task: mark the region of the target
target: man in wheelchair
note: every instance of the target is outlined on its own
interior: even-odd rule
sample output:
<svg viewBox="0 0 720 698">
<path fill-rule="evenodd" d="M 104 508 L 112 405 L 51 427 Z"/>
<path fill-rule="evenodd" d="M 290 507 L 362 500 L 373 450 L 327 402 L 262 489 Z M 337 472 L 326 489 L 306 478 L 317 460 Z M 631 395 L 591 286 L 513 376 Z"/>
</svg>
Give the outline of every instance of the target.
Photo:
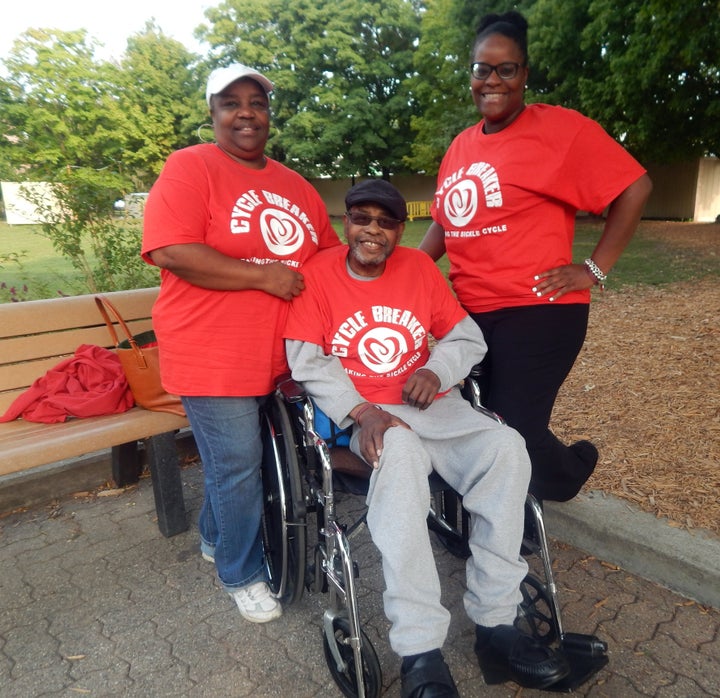
<svg viewBox="0 0 720 698">
<path fill-rule="evenodd" d="M 441 604 L 441 589 L 426 523 L 430 500 L 428 477 L 433 469 L 460 495 L 471 518 L 465 609 L 476 626 L 476 652 L 486 684 L 511 680 L 525 687 L 546 688 L 564 678 L 570 670 L 564 656 L 515 629 L 514 622 L 527 565 L 520 555 L 524 507 L 531 465 L 522 438 L 514 430 L 477 411 L 461 396 L 457 385 L 483 357 L 487 349 L 481 332 L 454 298 L 443 276 L 427 254 L 398 246 L 407 216 L 406 202 L 387 180 L 366 180 L 352 187 L 346 195 L 345 233 L 348 245 L 319 253 L 302 268 L 307 290 L 293 302 L 285 337 L 292 374 L 327 415 L 342 428 L 355 423 L 350 448 L 373 467 L 367 499 L 367 524 L 374 543 L 381 553 L 385 583 L 384 610 L 391 624 L 390 645 L 402 657 L 401 676 L 403 698 L 458 696 L 457 690 L 441 651 L 449 628 L 450 614 Z"/>
</svg>

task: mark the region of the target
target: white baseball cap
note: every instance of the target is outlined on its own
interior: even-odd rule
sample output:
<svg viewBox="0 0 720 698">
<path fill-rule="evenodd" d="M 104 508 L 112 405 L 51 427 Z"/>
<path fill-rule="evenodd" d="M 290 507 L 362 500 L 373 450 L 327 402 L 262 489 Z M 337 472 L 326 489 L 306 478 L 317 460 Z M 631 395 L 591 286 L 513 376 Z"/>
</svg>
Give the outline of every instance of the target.
<svg viewBox="0 0 720 698">
<path fill-rule="evenodd" d="M 228 66 L 215 69 L 210 74 L 207 82 L 206 93 L 206 99 L 209 106 L 212 95 L 222 92 L 228 85 L 241 78 L 250 78 L 258 82 L 265 90 L 268 93 L 272 92 L 274 88 L 273 83 L 260 73 L 249 67 L 239 63 L 235 63 Z"/>
</svg>

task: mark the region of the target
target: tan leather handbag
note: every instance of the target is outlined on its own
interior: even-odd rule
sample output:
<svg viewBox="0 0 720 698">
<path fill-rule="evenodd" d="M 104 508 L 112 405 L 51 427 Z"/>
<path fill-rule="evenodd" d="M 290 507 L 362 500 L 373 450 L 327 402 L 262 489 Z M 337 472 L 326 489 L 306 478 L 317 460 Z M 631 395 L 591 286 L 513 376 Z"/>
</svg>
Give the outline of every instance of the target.
<svg viewBox="0 0 720 698">
<path fill-rule="evenodd" d="M 115 350 L 121 363 L 136 404 L 148 410 L 161 411 L 186 416 L 179 397 L 168 393 L 164 390 L 161 383 L 159 361 L 159 352 L 154 332 L 149 331 L 133 336 L 129 328 L 114 305 L 105 296 L 95 296 L 95 301 L 102 316 L 106 323 L 115 346 Z M 120 342 L 111 315 L 113 316 L 122 329 L 127 338 Z"/>
</svg>

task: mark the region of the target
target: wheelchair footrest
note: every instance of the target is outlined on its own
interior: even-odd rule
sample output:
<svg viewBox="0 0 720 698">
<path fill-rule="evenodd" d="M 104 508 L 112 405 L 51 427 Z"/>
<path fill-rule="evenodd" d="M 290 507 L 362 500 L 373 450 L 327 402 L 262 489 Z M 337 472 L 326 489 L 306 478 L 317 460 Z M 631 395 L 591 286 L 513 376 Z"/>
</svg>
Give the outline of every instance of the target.
<svg viewBox="0 0 720 698">
<path fill-rule="evenodd" d="M 339 558 L 335 558 L 331 568 L 326 566 L 326 574 L 322 575 L 318 583 L 314 585 L 315 589 L 323 592 L 327 592 L 329 587 L 328 580 L 329 573 L 333 584 L 345 591 L 347 588 L 345 573 L 342 562 Z M 352 574 L 354 580 L 360 578 L 360 569 L 358 563 L 352 560 Z"/>
<path fill-rule="evenodd" d="M 343 567 L 342 562 L 338 557 L 335 561 L 334 572 L 337 578 L 341 580 L 344 580 L 344 571 Z M 353 578 L 356 579 L 360 577 L 360 571 L 359 564 L 353 560 L 352 563 Z"/>
<path fill-rule="evenodd" d="M 595 636 L 576 633 L 565 633 L 562 637 L 557 650 L 566 657 L 571 670 L 568 676 L 544 690 L 552 692 L 572 692 L 590 679 L 599 671 L 608 664 L 609 660 L 607 653 L 607 644 Z"/>
</svg>

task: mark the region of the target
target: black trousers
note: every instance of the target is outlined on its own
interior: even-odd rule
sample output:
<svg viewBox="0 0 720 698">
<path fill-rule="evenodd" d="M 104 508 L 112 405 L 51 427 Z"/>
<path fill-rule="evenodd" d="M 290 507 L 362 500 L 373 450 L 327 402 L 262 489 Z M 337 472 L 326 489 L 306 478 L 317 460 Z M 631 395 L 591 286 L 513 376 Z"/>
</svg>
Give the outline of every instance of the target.
<svg viewBox="0 0 720 698">
<path fill-rule="evenodd" d="M 574 497 L 593 471 L 597 460 L 597 451 L 586 442 L 568 447 L 558 440 L 548 426 L 557 394 L 573 365 L 585 339 L 589 314 L 589 304 L 549 304 L 505 309 L 470 315 L 482 329 L 489 350 L 482 364 L 480 387 L 483 404 L 497 413 L 524 436 L 532 464 L 530 492 L 540 499 L 563 501 Z"/>
</svg>

